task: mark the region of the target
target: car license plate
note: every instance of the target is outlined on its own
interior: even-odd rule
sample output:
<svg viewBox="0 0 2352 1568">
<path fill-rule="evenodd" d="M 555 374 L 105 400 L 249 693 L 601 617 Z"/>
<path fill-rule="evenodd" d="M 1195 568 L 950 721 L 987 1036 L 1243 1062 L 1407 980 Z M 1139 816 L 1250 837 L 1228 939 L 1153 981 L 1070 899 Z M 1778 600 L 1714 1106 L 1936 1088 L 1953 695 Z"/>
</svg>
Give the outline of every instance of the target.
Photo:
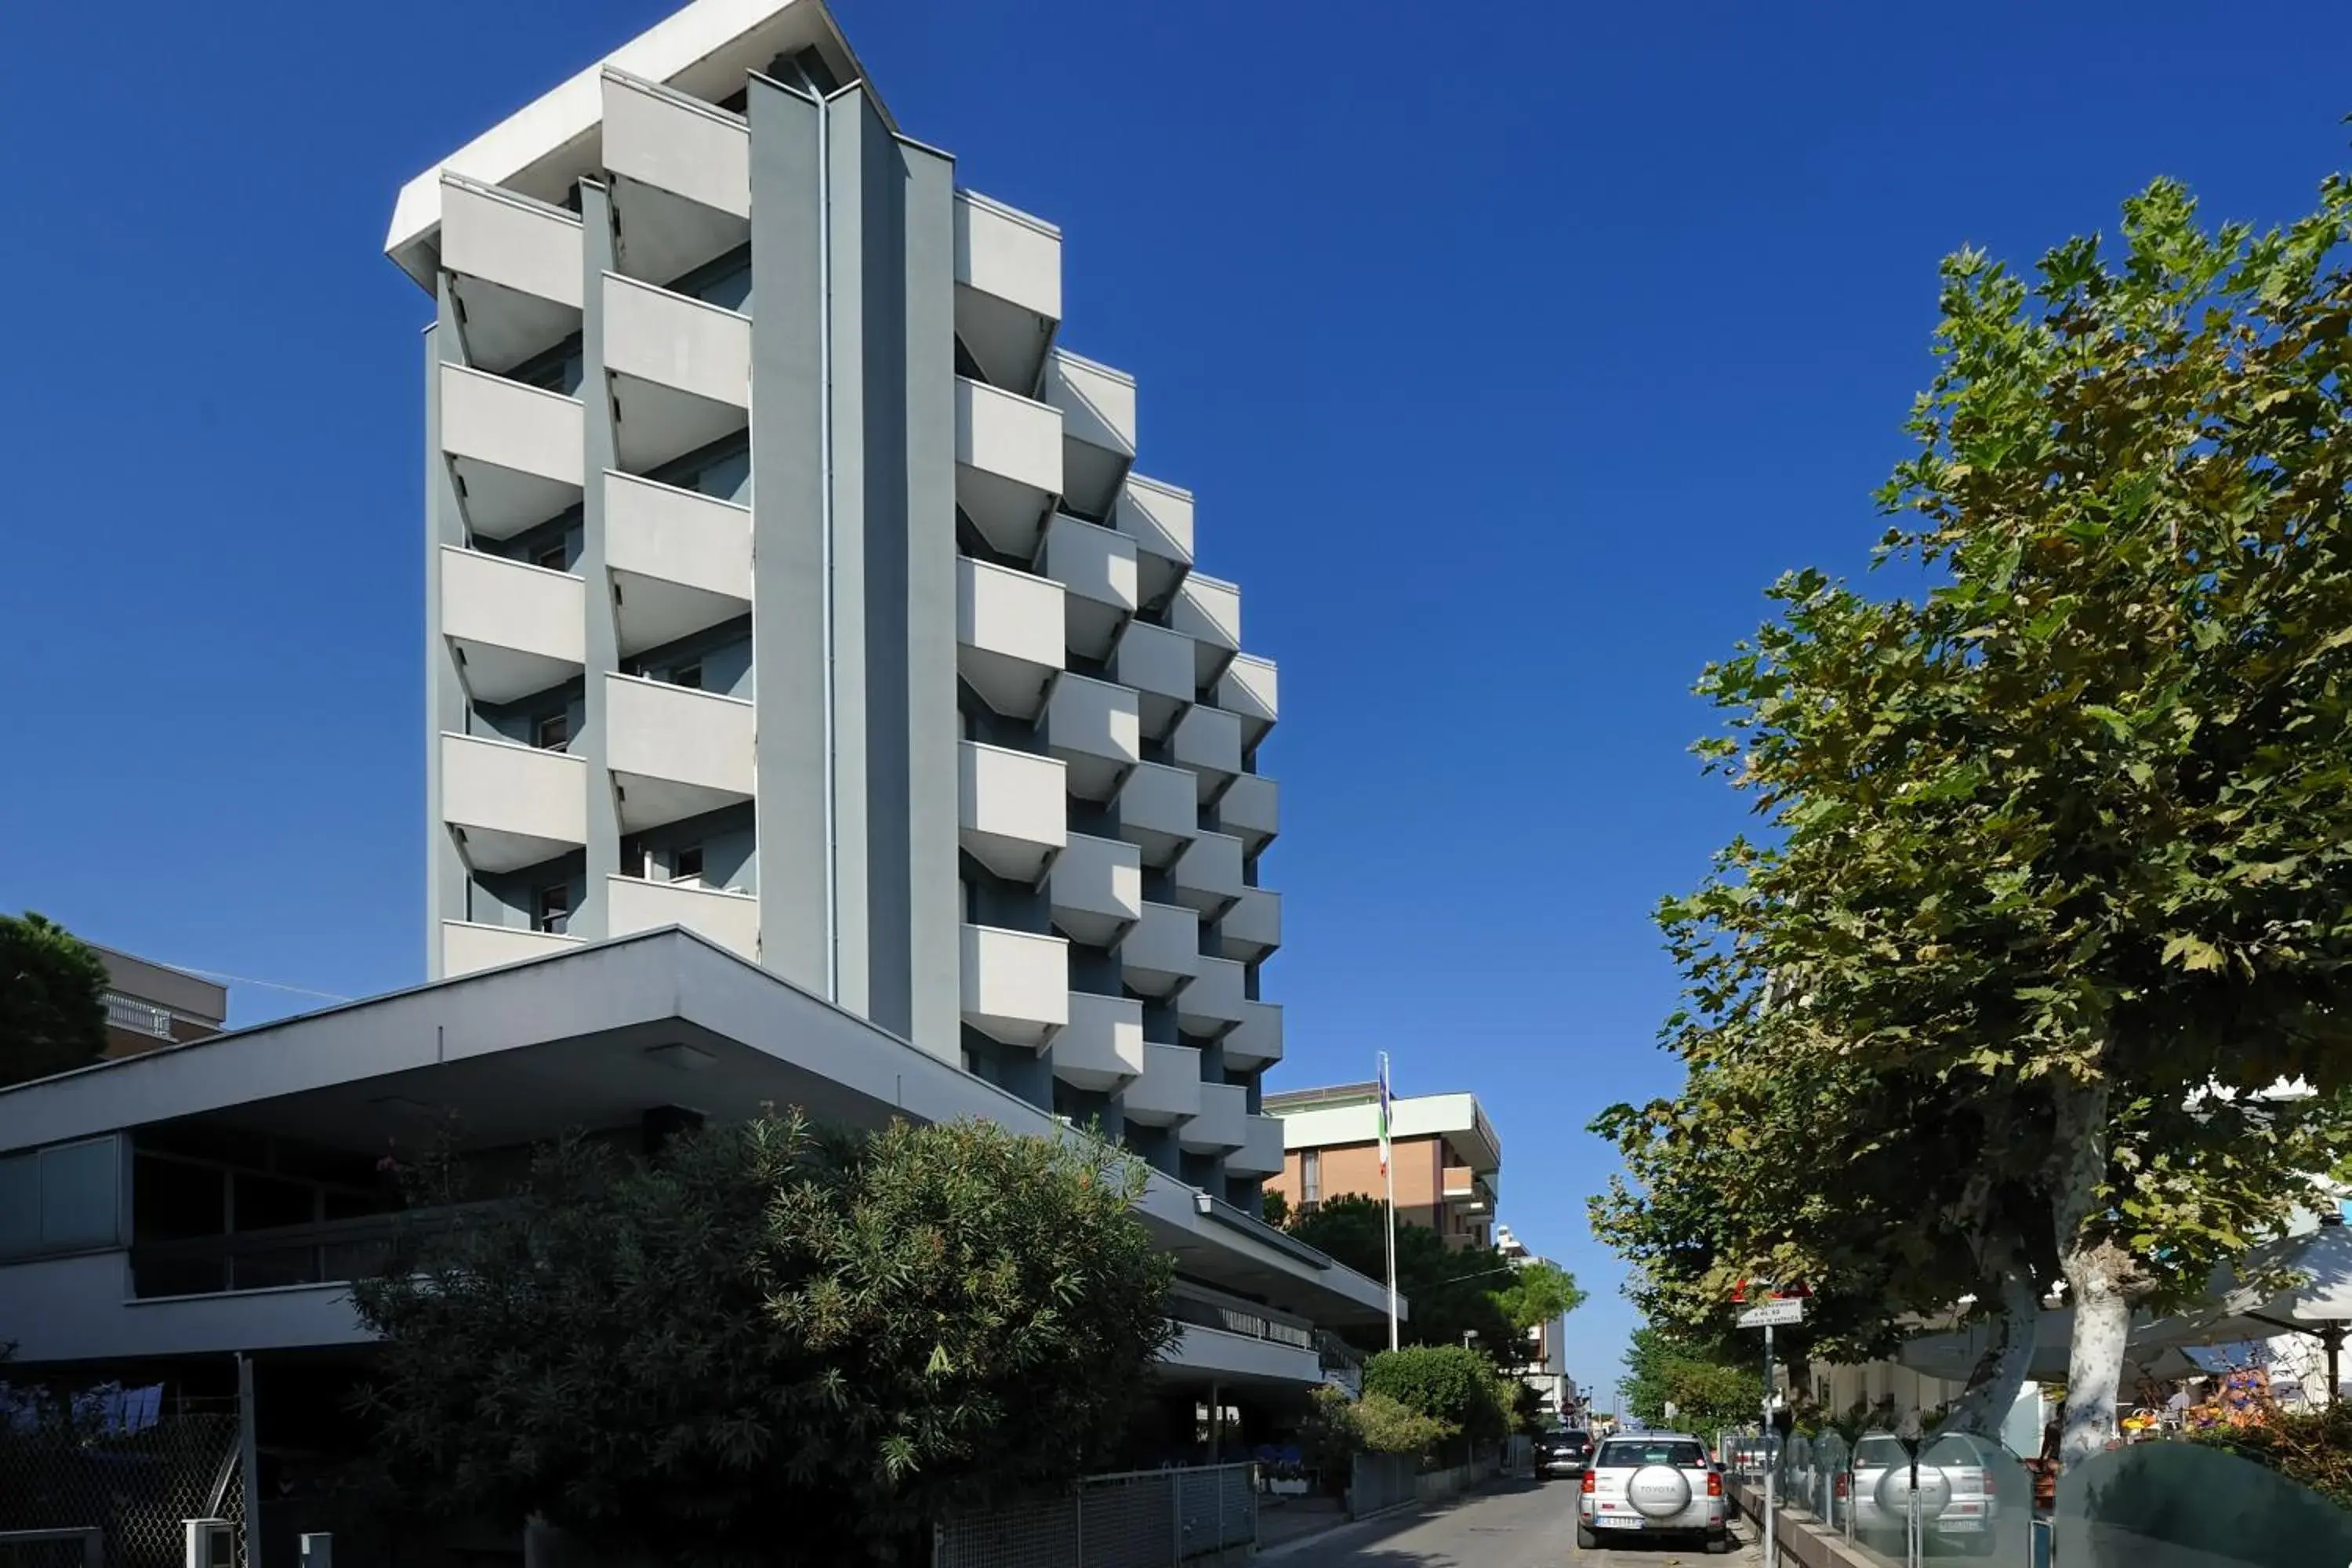
<svg viewBox="0 0 2352 1568">
<path fill-rule="evenodd" d="M 1636 1517 L 1601 1515 L 1596 1517 L 1595 1523 L 1597 1527 L 1634 1530 L 1642 1529 L 1645 1521 Z"/>
</svg>

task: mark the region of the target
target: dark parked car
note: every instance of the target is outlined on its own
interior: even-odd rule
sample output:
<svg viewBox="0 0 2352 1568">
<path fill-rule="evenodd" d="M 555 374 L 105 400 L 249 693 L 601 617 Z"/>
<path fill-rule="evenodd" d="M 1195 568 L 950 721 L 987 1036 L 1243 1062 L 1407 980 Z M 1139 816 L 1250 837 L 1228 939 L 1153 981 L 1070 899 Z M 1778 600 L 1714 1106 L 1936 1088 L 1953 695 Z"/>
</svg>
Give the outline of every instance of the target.
<svg viewBox="0 0 2352 1568">
<path fill-rule="evenodd" d="M 1590 1433 L 1582 1429 L 1556 1428 L 1540 1433 L 1536 1441 L 1538 1471 L 1541 1474 L 1581 1475 L 1589 1466 L 1594 1445 Z"/>
</svg>

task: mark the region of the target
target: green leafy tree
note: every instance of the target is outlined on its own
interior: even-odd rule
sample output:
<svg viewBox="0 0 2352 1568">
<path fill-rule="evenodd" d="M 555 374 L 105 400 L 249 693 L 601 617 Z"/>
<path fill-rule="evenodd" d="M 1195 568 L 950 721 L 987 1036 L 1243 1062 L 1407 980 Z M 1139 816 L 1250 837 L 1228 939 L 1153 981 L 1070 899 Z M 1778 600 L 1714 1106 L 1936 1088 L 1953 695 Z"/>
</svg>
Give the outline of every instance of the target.
<svg viewBox="0 0 2352 1568">
<path fill-rule="evenodd" d="M 1591 1204 L 1594 1231 L 1633 1264 L 1630 1290 L 1648 1321 L 1696 1342 L 1730 1343 L 1744 1283 L 1801 1283 L 1811 1289 L 1804 1322 L 1780 1330 L 1778 1346 L 1801 1389 L 1814 1355 L 1852 1363 L 1888 1354 L 1918 1315 L 1941 1315 L 1968 1295 L 1990 1324 L 1990 1346 L 1954 1418 L 1971 1431 L 1993 1432 L 2014 1403 L 2034 1341 L 2042 1282 L 2056 1275 L 2048 1228 L 2032 1191 L 1988 1180 L 1980 1158 L 1986 1137 L 1970 1106 L 1943 1086 L 1853 1072 L 1830 1053 L 1769 1050 L 1759 1037 L 1736 1047 L 1724 1037 L 1763 1036 L 1782 1020 L 1778 1015 L 1723 1027 L 1673 1100 L 1610 1108 L 1593 1126 L 1620 1147 L 1626 1173 Z"/>
<path fill-rule="evenodd" d="M 1280 1228 L 1288 1228 L 1292 1215 L 1287 1200 L 1280 1191 L 1270 1188 L 1262 1189 L 1260 1200 L 1261 1216 L 1265 1223 Z"/>
<path fill-rule="evenodd" d="M 106 1043 L 105 992 L 109 976 L 97 951 L 43 916 L 29 911 L 21 917 L 0 915 L 0 1086 L 26 1081 L 87 1066 L 101 1058 Z"/>
<path fill-rule="evenodd" d="M 1741 1367 L 1717 1358 L 1707 1348 L 1682 1341 L 1654 1326 L 1634 1332 L 1625 1357 L 1626 1374 L 1618 1386 L 1624 1410 L 1652 1427 L 1674 1426 L 1700 1432 L 1757 1421 L 1761 1415 L 1763 1387 L 1760 1367 Z"/>
<path fill-rule="evenodd" d="M 1581 1305 L 1586 1297 L 1570 1274 L 1548 1260 L 1535 1259 L 1518 1265 L 1494 1293 L 1506 1318 L 1521 1333 L 1555 1321 Z"/>
<path fill-rule="evenodd" d="M 821 1137 L 795 1114 L 714 1129 L 672 1142 L 656 1161 L 623 1160 L 598 1143 L 572 1139 L 539 1156 L 527 1188 L 504 1204 L 461 1209 L 455 1230 L 420 1233 L 410 1264 L 355 1288 L 361 1317 L 385 1342 L 367 1402 L 394 1486 L 429 1506 L 545 1521 L 618 1555 L 643 1551 L 680 1564 L 905 1563 L 927 1521 L 1069 1479 L 1109 1456 L 1170 1335 L 1163 1306 L 1171 1270 L 1132 1211 L 1145 1182 L 1141 1166 L 1093 1140 L 1024 1138 L 977 1121 Z M 444 1201 L 457 1184 L 428 1169 L 422 1196 Z"/>
<path fill-rule="evenodd" d="M 2070 1458 L 2109 1440 L 2130 1313 L 2200 1293 L 2212 1267 L 2283 1217 L 2306 1173 L 2334 1164 L 2336 1097 L 2352 1075 L 2345 978 L 2352 923 L 2352 531 L 2347 531 L 2352 287 L 2342 263 L 2352 184 L 2331 178 L 2314 214 L 2281 231 L 2203 227 L 2185 190 L 2162 181 L 2126 204 L 2116 253 L 2086 237 L 2054 247 L 2028 279 L 1970 250 L 1944 265 L 1938 373 L 1910 421 L 1918 444 L 1880 498 L 1895 518 L 1881 552 L 1922 573 L 1924 590 L 1875 601 L 1810 571 L 1776 586 L 1780 616 L 1700 682 L 1726 723 L 1702 752 L 1756 803 L 1769 841 L 1735 841 L 1702 889 L 1664 910 L 1692 1005 L 1669 1033 L 1687 1059 L 1751 1075 L 1837 1060 L 1868 1095 L 1904 1082 L 1939 1085 L 1979 1133 L 1975 1173 L 1994 1188 L 2033 1194 L 2074 1314 L 2063 1444 Z M 2248 1090 L 2298 1077 L 2321 1092 L 2308 1100 L 2260 1100 Z"/>
<path fill-rule="evenodd" d="M 1409 1305 L 1410 1317 L 1401 1325 L 1401 1339 L 1412 1344 L 1460 1345 L 1465 1331 L 1475 1333 L 1478 1347 L 1496 1356 L 1508 1356 L 1519 1336 L 1496 1297 L 1513 1270 L 1494 1247 L 1454 1247 L 1428 1227 L 1401 1223 L 1395 1227 L 1398 1289 Z M 1311 1212 L 1297 1215 L 1289 1226 L 1294 1237 L 1373 1279 L 1385 1279 L 1387 1212 L 1380 1201 L 1355 1194 L 1343 1194 L 1324 1201 Z M 1386 1349 L 1385 1324 L 1374 1328 L 1340 1330 L 1367 1351 Z"/>
</svg>

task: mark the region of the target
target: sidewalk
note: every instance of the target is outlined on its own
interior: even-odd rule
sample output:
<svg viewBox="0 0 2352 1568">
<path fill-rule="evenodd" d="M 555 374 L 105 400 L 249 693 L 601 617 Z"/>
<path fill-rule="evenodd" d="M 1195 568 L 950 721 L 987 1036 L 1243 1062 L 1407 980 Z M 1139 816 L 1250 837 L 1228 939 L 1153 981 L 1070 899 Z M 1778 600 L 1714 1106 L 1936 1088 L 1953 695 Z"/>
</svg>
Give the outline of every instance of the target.
<svg viewBox="0 0 2352 1568">
<path fill-rule="evenodd" d="M 1260 1552 L 1330 1531 L 1349 1521 L 1339 1499 L 1324 1497 L 1297 1497 L 1278 1500 L 1261 1499 L 1257 1518 L 1256 1542 Z"/>
<path fill-rule="evenodd" d="M 1335 1548 L 1360 1538 L 1368 1540 L 1391 1535 L 1502 1491 L 1540 1491 L 1542 1484 L 1522 1478 L 1497 1476 L 1446 1497 L 1431 1500 L 1406 1502 L 1352 1521 L 1334 1500 L 1313 1514 L 1311 1526 L 1305 1518 L 1283 1535 L 1269 1534 L 1269 1521 L 1277 1516 L 1262 1510 L 1259 1516 L 1258 1559 L 1277 1559 L 1325 1548 Z"/>
</svg>

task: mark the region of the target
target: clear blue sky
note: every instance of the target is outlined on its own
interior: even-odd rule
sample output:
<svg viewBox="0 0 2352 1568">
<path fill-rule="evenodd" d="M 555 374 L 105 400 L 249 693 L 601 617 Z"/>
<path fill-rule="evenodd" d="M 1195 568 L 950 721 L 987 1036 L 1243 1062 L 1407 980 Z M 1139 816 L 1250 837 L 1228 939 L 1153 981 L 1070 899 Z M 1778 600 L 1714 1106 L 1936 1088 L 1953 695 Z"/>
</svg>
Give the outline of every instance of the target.
<svg viewBox="0 0 2352 1568">
<path fill-rule="evenodd" d="M 1858 564 L 1877 529 L 1866 495 L 1903 449 L 1898 421 L 1927 374 L 1936 258 L 1965 240 L 2018 258 L 2111 217 L 2117 199 L 2158 172 L 2187 177 L 2220 215 L 2290 216 L 2344 155 L 2351 14 L 2323 5 L 2068 6 L 1406 5 L 841 0 L 842 20 L 908 132 L 957 153 L 964 182 L 1064 226 L 1068 346 L 1138 374 L 1147 469 L 1198 489 L 1201 565 L 1244 584 L 1246 641 L 1281 662 L 1284 721 L 1265 763 L 1284 782 L 1286 830 L 1266 868 L 1286 893 L 1288 944 L 1267 975 L 1289 1018 L 1277 1088 L 1364 1076 L 1385 1047 L 1402 1092 L 1475 1089 L 1506 1142 L 1503 1217 L 1594 1289 L 1571 1333 L 1571 1372 L 1611 1379 L 1630 1316 L 1583 1215 L 1612 1162 L 1582 1128 L 1601 1105 L 1672 1083 L 1650 1039 L 1674 993 L 1646 914 L 1738 821 L 1683 749 L 1703 725 L 1688 681 L 1757 618 L 1761 585 L 1796 563 Z M 17 4 L 0 21 L 0 144 L 11 150 L 0 262 L 13 373 L 0 383 L 0 632 L 15 667 L 0 691 L 0 909 L 37 908 L 97 939 L 171 962 L 354 996 L 414 982 L 422 973 L 419 347 L 426 301 L 377 250 L 399 184 L 663 14 L 664 0 L 489 0 L 404 6 Z M 247 986 L 236 1005 L 247 1021 L 301 1004 Z"/>
</svg>

